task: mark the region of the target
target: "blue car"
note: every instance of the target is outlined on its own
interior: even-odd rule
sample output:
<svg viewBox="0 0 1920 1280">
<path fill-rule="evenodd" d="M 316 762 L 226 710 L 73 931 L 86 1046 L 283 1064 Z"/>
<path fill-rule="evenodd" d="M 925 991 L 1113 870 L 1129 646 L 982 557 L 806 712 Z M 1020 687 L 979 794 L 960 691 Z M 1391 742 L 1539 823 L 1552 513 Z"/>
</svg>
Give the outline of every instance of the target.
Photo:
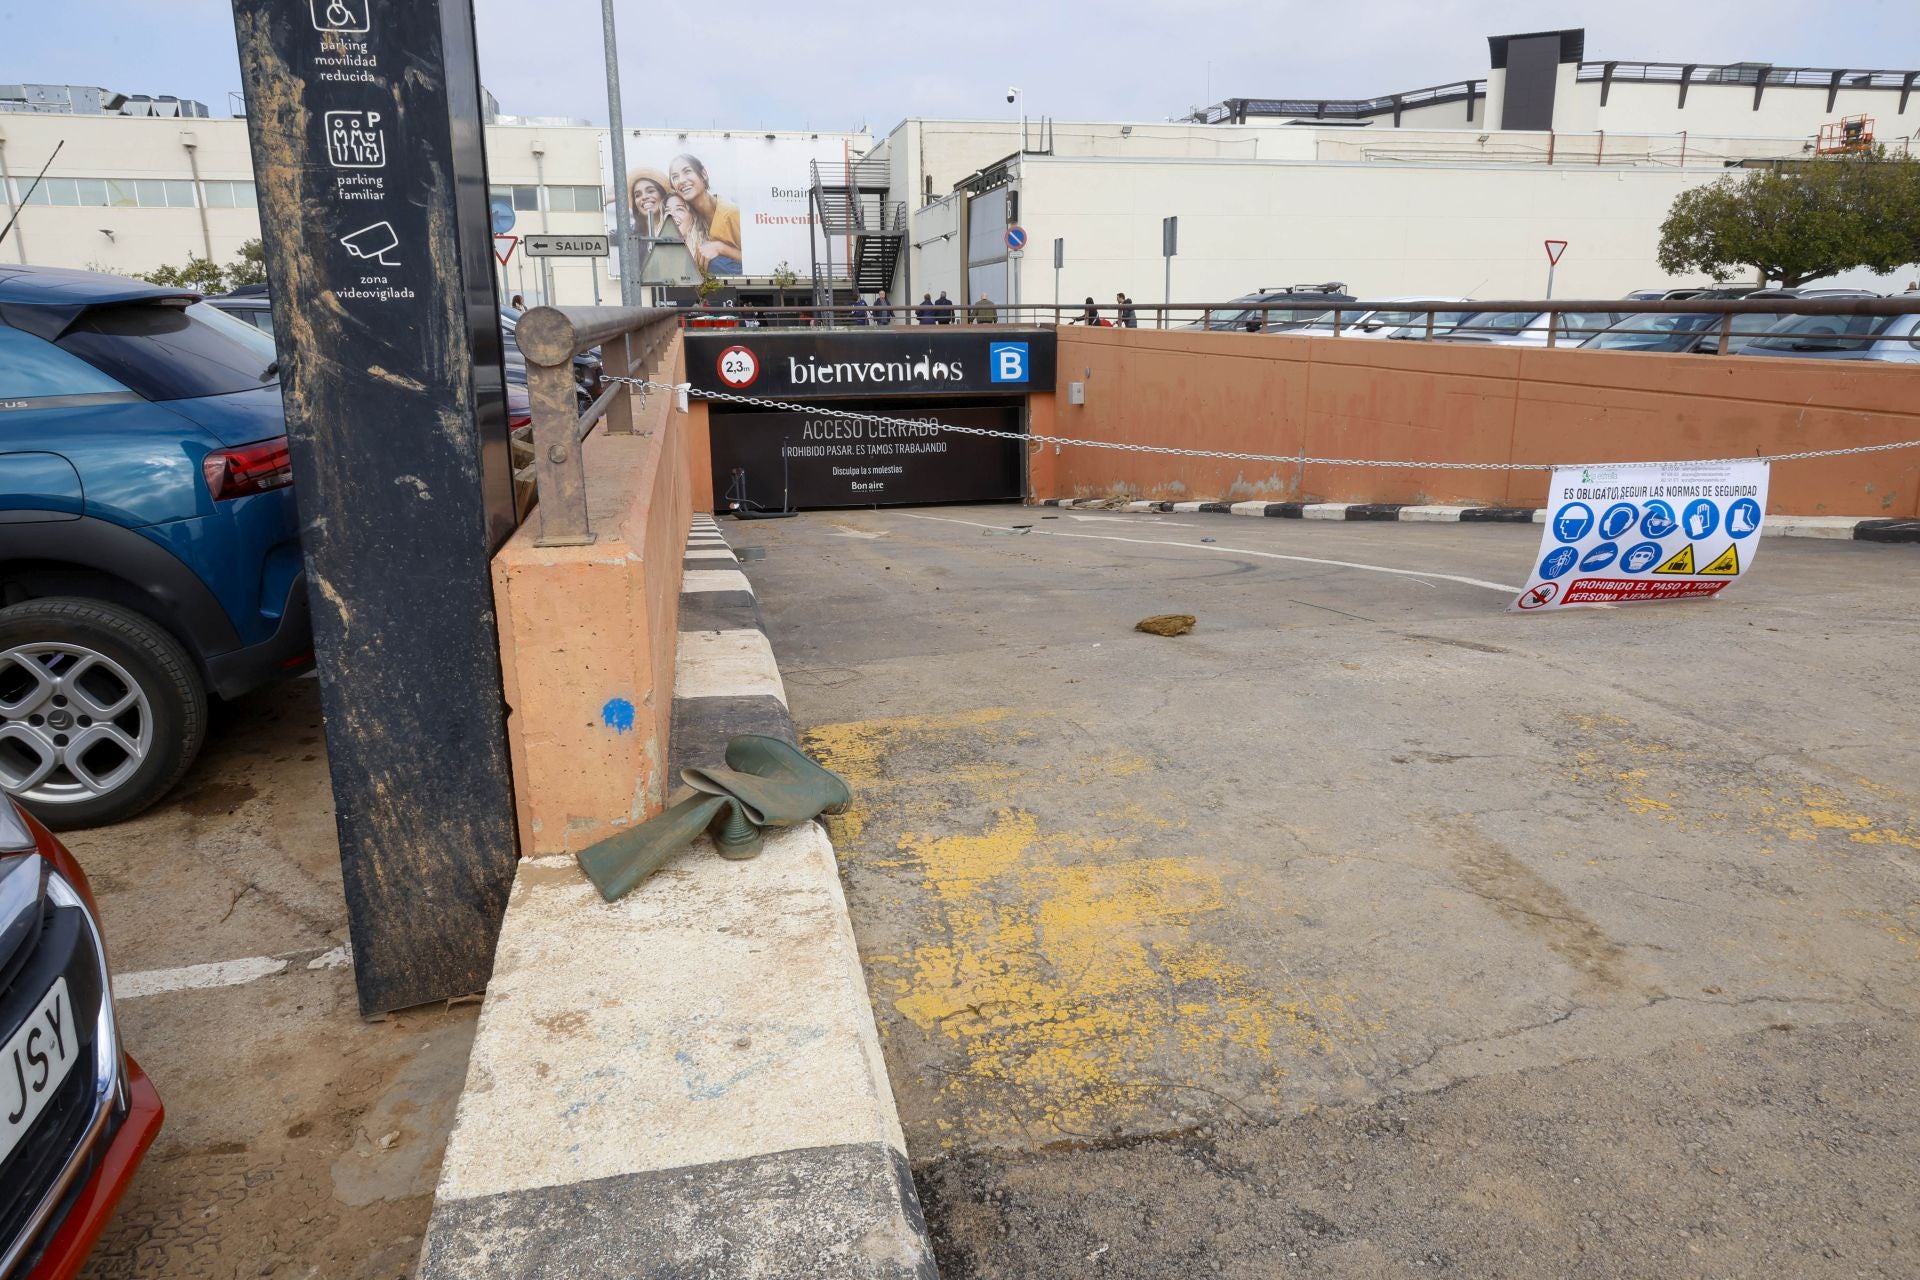
<svg viewBox="0 0 1920 1280">
<path fill-rule="evenodd" d="M 209 697 L 233 698 L 312 665 L 312 644 L 278 371 L 272 339 L 184 291 L 91 272 L 0 265 L 0 785 L 51 827 L 67 829 L 121 820 L 156 802 L 189 768 L 206 734 Z"/>
</svg>

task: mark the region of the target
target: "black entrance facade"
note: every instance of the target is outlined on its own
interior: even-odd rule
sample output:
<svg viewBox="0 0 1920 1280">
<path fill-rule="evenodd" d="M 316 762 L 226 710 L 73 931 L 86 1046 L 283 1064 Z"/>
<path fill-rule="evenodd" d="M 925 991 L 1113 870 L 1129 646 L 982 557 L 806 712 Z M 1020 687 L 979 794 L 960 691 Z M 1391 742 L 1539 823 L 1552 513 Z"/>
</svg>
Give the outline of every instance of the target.
<svg viewBox="0 0 1920 1280">
<path fill-rule="evenodd" d="M 1056 339 L 1050 329 L 970 327 L 770 332 L 745 330 L 687 334 L 687 372 L 694 391 L 768 402 L 707 401 L 714 510 L 770 511 L 1017 500 L 1023 496 L 1028 394 L 1053 392 Z M 954 427 L 1008 434 L 975 435 Z"/>
</svg>

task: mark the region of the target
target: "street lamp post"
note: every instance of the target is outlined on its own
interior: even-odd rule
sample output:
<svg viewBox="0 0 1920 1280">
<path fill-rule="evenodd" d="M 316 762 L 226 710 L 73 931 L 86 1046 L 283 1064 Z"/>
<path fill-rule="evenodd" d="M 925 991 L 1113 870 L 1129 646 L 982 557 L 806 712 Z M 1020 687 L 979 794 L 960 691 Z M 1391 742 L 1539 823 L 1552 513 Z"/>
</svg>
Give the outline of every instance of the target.
<svg viewBox="0 0 1920 1280">
<path fill-rule="evenodd" d="M 619 263 L 621 271 L 621 298 L 624 306 L 638 306 L 638 254 L 627 189 L 623 118 L 622 114 L 613 0 L 601 0 L 610 130 L 610 155 Z"/>
</svg>

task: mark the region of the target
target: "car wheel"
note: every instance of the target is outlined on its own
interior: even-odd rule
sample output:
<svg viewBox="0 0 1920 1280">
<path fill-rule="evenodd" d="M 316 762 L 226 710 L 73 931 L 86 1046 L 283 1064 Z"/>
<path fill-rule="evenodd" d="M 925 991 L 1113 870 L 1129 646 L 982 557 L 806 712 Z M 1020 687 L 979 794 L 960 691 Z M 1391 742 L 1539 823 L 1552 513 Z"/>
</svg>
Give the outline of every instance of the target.
<svg viewBox="0 0 1920 1280">
<path fill-rule="evenodd" d="M 0 785 L 52 829 L 73 829 L 120 821 L 149 808 L 177 782 L 195 758 L 207 731 L 207 697 L 203 681 L 191 658 L 168 632 L 141 614 L 102 601 L 47 597 L 0 609 Z"/>
</svg>

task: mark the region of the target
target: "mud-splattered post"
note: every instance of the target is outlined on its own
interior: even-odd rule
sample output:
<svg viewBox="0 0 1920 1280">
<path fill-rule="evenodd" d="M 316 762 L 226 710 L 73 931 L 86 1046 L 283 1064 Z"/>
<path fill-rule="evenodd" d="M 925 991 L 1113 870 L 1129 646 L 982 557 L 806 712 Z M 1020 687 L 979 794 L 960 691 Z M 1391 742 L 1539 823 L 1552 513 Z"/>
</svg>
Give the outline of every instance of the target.
<svg viewBox="0 0 1920 1280">
<path fill-rule="evenodd" d="M 475 991 L 485 985 L 516 858 L 501 679 L 487 563 L 515 523 L 471 3 L 463 0 L 233 0 L 298 493 L 360 1006 L 369 1013 Z"/>
</svg>

